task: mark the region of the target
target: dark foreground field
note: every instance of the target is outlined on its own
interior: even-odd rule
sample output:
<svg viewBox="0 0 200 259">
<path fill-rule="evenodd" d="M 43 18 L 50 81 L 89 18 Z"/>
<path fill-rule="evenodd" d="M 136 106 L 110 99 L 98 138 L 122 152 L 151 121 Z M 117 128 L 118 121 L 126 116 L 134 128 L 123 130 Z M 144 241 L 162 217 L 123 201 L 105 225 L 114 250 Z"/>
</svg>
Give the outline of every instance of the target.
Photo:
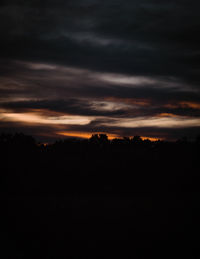
<svg viewBox="0 0 200 259">
<path fill-rule="evenodd" d="M 191 143 L 184 140 L 175 143 L 143 141 L 139 138 L 109 141 L 104 136 L 83 141 L 71 140 L 56 143 L 50 146 L 36 145 L 32 138 L 22 135 L 1 135 L 0 141 L 1 163 L 1 247 L 2 258 L 148 258 L 199 258 L 200 224 L 199 210 L 200 206 L 199 169 L 199 156 L 200 146 L 199 141 Z"/>
</svg>

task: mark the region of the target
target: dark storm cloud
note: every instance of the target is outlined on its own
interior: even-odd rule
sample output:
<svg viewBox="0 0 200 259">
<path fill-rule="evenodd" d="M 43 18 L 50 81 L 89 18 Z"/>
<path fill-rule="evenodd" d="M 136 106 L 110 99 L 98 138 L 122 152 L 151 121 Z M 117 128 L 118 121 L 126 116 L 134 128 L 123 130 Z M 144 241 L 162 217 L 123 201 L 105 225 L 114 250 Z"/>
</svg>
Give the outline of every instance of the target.
<svg viewBox="0 0 200 259">
<path fill-rule="evenodd" d="M 45 113 L 51 115 L 51 112 L 58 112 L 62 114 L 78 115 L 99 116 L 122 116 L 122 115 L 126 116 L 126 110 L 118 109 L 120 110 L 113 111 L 99 110 L 95 110 L 95 106 L 87 100 L 71 99 L 67 99 L 69 100 L 54 100 L 50 101 L 46 100 L 38 101 L 27 101 L 8 103 L 2 103 L 0 107 L 5 108 L 15 111 L 25 112 L 29 110 L 30 109 L 43 109 L 48 111 Z M 104 107 L 103 102 L 101 105 L 103 109 Z"/>
<path fill-rule="evenodd" d="M 147 105 L 143 106 L 136 103 L 136 105 L 127 105 L 121 106 L 116 102 L 116 106 L 119 109 L 110 109 L 106 107 L 107 102 L 96 102 L 89 99 L 69 99 L 65 100 L 59 99 L 61 100 L 44 100 L 34 101 L 34 100 L 15 102 L 3 102 L 0 104 L 0 108 L 5 108 L 11 111 L 15 112 L 27 112 L 31 110 L 37 109 L 41 110 L 41 114 L 43 113 L 52 117 L 56 111 L 61 115 L 66 114 L 74 115 L 93 116 L 106 116 L 132 118 L 143 116 L 147 116 L 148 117 L 152 116 L 156 116 L 160 114 L 170 114 L 182 116 L 195 117 L 200 117 L 200 105 L 197 107 L 190 107 L 190 103 L 182 103 L 178 106 L 173 105 L 173 101 L 172 103 L 166 102 L 166 105 L 160 104 L 159 103 L 155 104 Z M 111 106 L 115 105 L 113 102 Z"/>
<path fill-rule="evenodd" d="M 45 1 L 44 3 L 40 1 L 7 1 L 1 8 L 1 30 L 2 39 L 1 44 L 4 57 L 32 60 L 48 61 L 81 67 L 87 67 L 91 69 L 108 71 L 121 72 L 133 74 L 164 75 L 182 77 L 186 80 L 191 80 L 195 83 L 199 83 L 198 74 L 194 72 L 198 66 L 199 48 L 200 44 L 198 38 L 200 23 L 198 10 L 200 6 L 199 1 L 173 1 L 173 4 L 166 1 L 146 1 L 136 0 L 134 1 L 91 1 Z"/>
<path fill-rule="evenodd" d="M 92 71 L 84 68 L 76 68 L 64 66 L 59 66 L 51 64 L 47 64 L 30 62 L 6 62 L 0 74 L 0 90 L 2 93 L 1 97 L 7 97 L 6 94 L 15 94 L 21 96 L 40 99 L 45 97 L 50 99 L 61 98 L 81 97 L 98 98 L 114 97 L 123 98 L 145 98 L 158 103 L 175 102 L 183 100 L 196 102 L 200 101 L 200 91 L 183 81 L 173 78 L 148 76 L 150 77 L 130 76 L 123 74 L 104 73 L 96 71 Z"/>
<path fill-rule="evenodd" d="M 5 0 L 0 3 L 0 33 L 1 37 L 0 46 L 1 50 L 0 59 L 0 109 L 7 109 L 13 112 L 26 112 L 31 109 L 39 109 L 43 112 L 48 111 L 50 117 L 53 112 L 66 114 L 96 117 L 88 126 L 70 126 L 72 130 L 91 131 L 94 127 L 99 131 L 104 131 L 97 117 L 118 118 L 128 118 L 157 116 L 161 114 L 168 114 L 200 118 L 200 90 L 199 86 L 200 56 L 200 41 L 198 36 L 200 32 L 199 1 L 177 0 L 172 2 L 155 0 L 137 0 L 131 1 L 97 0 L 57 1 L 53 0 L 43 1 Z M 134 129 L 111 127 L 104 128 L 106 132 L 116 131 L 126 135 Z M 149 133 L 159 135 L 158 129 L 147 128 L 137 128 L 138 135 Z M 176 134 L 167 129 L 159 129 L 160 134 Z M 191 128 L 191 132 L 196 132 L 198 128 Z M 32 131 L 36 135 L 37 127 Z M 53 128 L 48 130 L 53 132 Z"/>
</svg>

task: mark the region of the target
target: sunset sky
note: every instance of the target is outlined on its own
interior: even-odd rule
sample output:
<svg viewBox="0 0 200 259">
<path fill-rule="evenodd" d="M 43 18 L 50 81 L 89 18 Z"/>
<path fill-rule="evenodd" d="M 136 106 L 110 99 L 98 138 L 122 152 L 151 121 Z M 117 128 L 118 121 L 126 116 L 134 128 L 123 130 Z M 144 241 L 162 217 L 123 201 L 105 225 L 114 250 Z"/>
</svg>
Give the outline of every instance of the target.
<svg viewBox="0 0 200 259">
<path fill-rule="evenodd" d="M 200 18 L 199 14 L 200 2 L 196 0 L 177 0 L 171 1 L 161 0 L 126 0 L 60 0 L 39 1 L 21 0 L 4 0 L 0 5 L 0 118 L 0 132 L 21 132 L 32 135 L 42 141 L 53 140 L 68 136 L 87 137 L 96 132 L 106 133 L 111 137 L 118 137 L 139 135 L 145 137 L 158 138 L 172 140 L 186 136 L 194 139 L 200 132 Z"/>
</svg>

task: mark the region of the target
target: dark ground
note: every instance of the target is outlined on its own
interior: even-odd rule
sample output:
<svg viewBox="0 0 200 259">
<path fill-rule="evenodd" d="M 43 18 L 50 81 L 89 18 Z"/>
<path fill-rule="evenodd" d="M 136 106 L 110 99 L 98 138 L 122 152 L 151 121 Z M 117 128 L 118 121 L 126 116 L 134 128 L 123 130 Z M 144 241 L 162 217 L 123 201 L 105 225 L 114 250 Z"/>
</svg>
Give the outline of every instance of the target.
<svg viewBox="0 0 200 259">
<path fill-rule="evenodd" d="M 74 140 L 68 140 L 48 146 L 38 146 L 31 137 L 18 134 L 14 136 L 8 135 L 0 135 L 1 175 L 1 247 L 2 258 L 155 258 L 200 258 L 199 246 L 200 224 L 199 210 L 200 206 L 199 169 L 200 140 L 192 143 L 182 140 L 174 143 L 142 141 L 138 138 L 121 140 L 109 141 L 103 136 L 84 141 Z"/>
</svg>

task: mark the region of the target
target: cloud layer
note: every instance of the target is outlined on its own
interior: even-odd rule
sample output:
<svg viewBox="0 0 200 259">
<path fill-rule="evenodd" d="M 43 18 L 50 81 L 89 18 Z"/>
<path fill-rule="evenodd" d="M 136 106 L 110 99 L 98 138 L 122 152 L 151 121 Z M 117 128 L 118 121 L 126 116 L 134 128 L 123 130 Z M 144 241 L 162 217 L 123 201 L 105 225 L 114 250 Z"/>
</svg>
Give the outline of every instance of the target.
<svg viewBox="0 0 200 259">
<path fill-rule="evenodd" d="M 200 43 L 198 37 L 200 32 L 199 1 L 183 1 L 176 0 L 171 3 L 167 1 L 144 0 L 124 1 L 120 0 L 98 1 L 81 0 L 73 1 L 21 1 L 7 0 L 0 4 L 1 41 L 0 78 L 0 131 L 12 130 L 23 131 L 42 137 L 49 136 L 55 139 L 63 134 L 86 136 L 92 132 L 103 132 L 119 136 L 138 135 L 171 139 L 187 135 L 193 139 L 200 131 L 200 90 L 199 86 L 200 56 Z"/>
</svg>

